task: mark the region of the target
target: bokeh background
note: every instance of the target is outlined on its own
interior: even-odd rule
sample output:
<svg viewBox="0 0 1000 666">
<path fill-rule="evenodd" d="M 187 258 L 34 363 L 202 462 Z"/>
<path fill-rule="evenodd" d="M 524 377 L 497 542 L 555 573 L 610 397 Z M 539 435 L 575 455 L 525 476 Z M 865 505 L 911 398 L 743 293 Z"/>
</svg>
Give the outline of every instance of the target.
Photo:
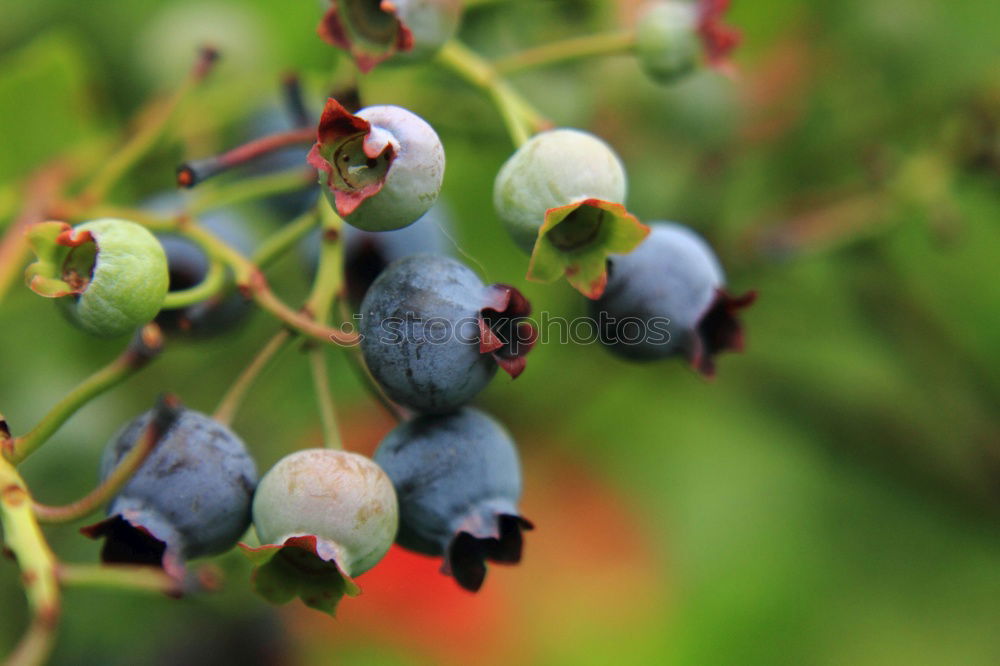
<svg viewBox="0 0 1000 666">
<path fill-rule="evenodd" d="M 468 595 L 438 573 L 436 561 L 395 550 L 360 582 L 365 594 L 343 603 L 335 621 L 295 604 L 272 610 L 248 590 L 249 566 L 235 553 L 217 560 L 228 581 L 222 593 L 179 601 L 131 592 L 69 590 L 53 664 L 711 664 L 994 665 L 1000 662 L 1000 98 L 999 4 L 993 0 L 843 0 L 839 2 L 756 0 L 735 3 L 730 20 L 745 31 L 734 80 L 707 71 L 669 88 L 648 81 L 629 56 L 596 59 L 517 76 L 513 82 L 558 124 L 590 128 L 614 144 L 629 168 L 629 208 L 644 219 L 672 219 L 696 227 L 719 249 L 734 289 L 757 288 L 761 299 L 746 315 L 748 351 L 722 358 L 717 379 L 706 381 L 679 363 L 626 364 L 593 345 L 548 345 L 534 350 L 528 370 L 516 383 L 499 377 L 477 401 L 511 428 L 527 469 L 524 513 L 536 523 L 519 567 L 492 567 L 482 594 Z M 330 87 L 350 80 L 351 65 L 314 35 L 322 3 L 255 0 L 44 0 L 5 4 L 0 29 L 0 222 L 8 224 L 26 174 L 61 151 L 111 147 L 147 96 L 176 87 L 201 41 L 218 44 L 225 59 L 177 125 L 179 140 L 164 142 L 112 196 L 128 204 L 171 188 L 174 166 L 184 157 L 206 155 L 244 140 L 262 111 L 277 106 L 280 75 L 301 72 L 316 111 Z M 359 83 L 364 103 L 401 103 L 432 121 L 445 141 L 449 166 L 443 195 L 453 212 L 457 250 L 489 279 L 523 286 L 538 311 L 579 315 L 583 303 L 567 286 L 524 283 L 525 258 L 510 244 L 491 209 L 491 179 L 512 149 L 495 112 L 474 90 L 432 66 L 380 68 Z M 173 343 L 155 365 L 78 413 L 23 469 L 38 499 L 52 504 L 77 498 L 94 482 L 100 450 L 113 432 L 166 389 L 207 412 L 277 324 L 260 314 L 220 340 Z M 0 407 L 16 433 L 25 431 L 67 390 L 117 354 L 123 342 L 94 340 L 68 326 L 51 305 L 18 286 L 0 309 Z M 575 0 L 481 0 L 470 4 L 461 37 L 490 57 L 558 38 L 628 25 L 637 3 Z M 264 470 L 290 450 L 321 442 L 305 359 L 292 350 L 262 378 L 235 423 Z M 370 452 L 392 423 L 358 388 L 342 356 L 331 353 L 334 388 L 348 446 Z M 27 620 L 15 565 L 0 560 L 0 653 L 8 653 Z M 95 561 L 98 546 L 78 536 L 75 525 L 47 530 L 57 554 L 69 561 Z M 301 258 L 293 252 L 271 272 L 278 290 L 292 303 L 308 288 Z M 236 211 L 260 234 L 289 220 L 271 205 L 247 205 Z"/>
</svg>

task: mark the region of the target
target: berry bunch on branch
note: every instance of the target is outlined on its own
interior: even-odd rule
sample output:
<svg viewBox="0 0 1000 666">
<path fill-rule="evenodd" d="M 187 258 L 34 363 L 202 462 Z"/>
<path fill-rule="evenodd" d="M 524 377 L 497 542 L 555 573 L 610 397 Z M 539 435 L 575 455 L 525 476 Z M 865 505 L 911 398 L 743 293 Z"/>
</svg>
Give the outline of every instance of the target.
<svg viewBox="0 0 1000 666">
<path fill-rule="evenodd" d="M 522 476 L 516 444 L 501 422 L 470 404 L 498 372 L 515 379 L 546 342 L 515 275 L 489 285 L 470 267 L 449 255 L 449 215 L 439 200 L 447 159 L 433 122 L 397 105 L 363 106 L 350 86 L 327 98 L 318 117 L 295 76 L 283 81 L 291 129 L 259 137 L 214 156 L 196 155 L 160 180 L 194 192 L 183 200 L 173 193 L 135 203 L 120 202 L 117 187 L 158 143 L 177 139 L 174 121 L 208 77 L 219 54 L 205 48 L 181 88 L 140 112 L 135 128 L 93 171 L 81 172 L 59 155 L 25 184 L 22 211 L 0 240 L 0 302 L 22 273 L 26 287 L 54 303 L 81 335 L 123 339 L 122 354 L 66 395 L 30 430 L 0 419 L 0 506 L 4 545 L 19 565 L 33 619 L 11 663 L 44 662 L 56 634 L 62 587 L 87 584 L 144 589 L 180 596 L 207 592 L 220 583 L 198 560 L 238 549 L 253 563 L 252 587 L 272 604 L 298 600 L 332 615 L 342 597 L 360 593 L 359 577 L 380 562 L 392 543 L 441 560 L 441 571 L 472 592 L 484 585 L 488 563 L 517 564 L 532 524 L 521 512 Z M 754 297 L 728 294 L 723 271 L 710 247 L 692 231 L 676 223 L 642 221 L 628 210 L 627 168 L 608 142 L 584 129 L 557 127 L 507 81 L 507 74 L 577 58 L 629 52 L 655 80 L 675 81 L 702 64 L 725 70 L 737 34 L 720 23 L 727 2 L 652 2 L 630 29 L 551 43 L 491 63 L 454 37 L 463 7 L 458 0 L 332 0 L 319 21 L 318 36 L 350 55 L 360 75 L 378 76 L 382 66 L 429 60 L 489 96 L 515 147 L 496 177 L 493 192 L 481 193 L 524 256 L 525 279 L 548 284 L 565 278 L 590 307 L 604 346 L 625 358 L 647 361 L 679 356 L 702 374 L 713 374 L 719 352 L 743 347 L 739 313 Z M 195 411 L 169 395 L 122 427 L 107 445 L 97 486 L 81 500 L 62 506 L 43 505 L 17 468 L 88 402 L 138 373 L 165 350 L 232 330 L 256 309 L 275 319 L 276 331 L 234 380 L 213 414 Z M 308 356 L 326 447 L 292 451 L 259 476 L 251 450 L 231 423 L 257 377 L 283 350 L 297 344 Z M 326 362 L 331 349 L 344 353 L 366 389 L 399 422 L 370 457 L 343 450 Z M 104 508 L 105 515 L 80 531 L 102 541 L 100 565 L 63 563 L 50 549 L 40 525 L 81 521 Z M 277 296 L 266 274 L 272 262 L 302 246 L 313 287 L 295 303 Z M 230 207 L 243 201 L 278 201 L 283 224 L 267 238 L 257 238 Z M 239 168 L 243 178 L 214 180 Z"/>
</svg>

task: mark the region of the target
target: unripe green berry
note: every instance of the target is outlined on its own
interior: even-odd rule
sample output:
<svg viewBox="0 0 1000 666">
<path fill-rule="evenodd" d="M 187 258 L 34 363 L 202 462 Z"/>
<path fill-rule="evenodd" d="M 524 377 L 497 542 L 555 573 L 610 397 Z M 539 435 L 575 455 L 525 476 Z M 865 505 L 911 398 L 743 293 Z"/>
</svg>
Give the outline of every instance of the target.
<svg viewBox="0 0 1000 666">
<path fill-rule="evenodd" d="M 58 298 L 72 320 L 89 333 L 103 337 L 111 337 L 123 335 L 153 319 L 160 309 L 169 286 L 167 259 L 159 242 L 146 228 L 127 220 L 104 218 L 72 227 L 63 223 L 49 222 L 36 225 L 29 231 L 29 240 L 39 259 L 27 269 L 26 277 L 29 285 L 37 294 L 52 298 Z"/>
<path fill-rule="evenodd" d="M 696 7 L 693 3 L 674 0 L 659 0 L 648 4 L 644 7 L 636 25 L 636 53 L 642 68 L 652 79 L 662 83 L 673 82 L 694 70 L 701 56 L 702 46 L 697 30 L 698 19 Z"/>
<path fill-rule="evenodd" d="M 517 150 L 502 167 L 496 178 L 494 189 L 494 204 L 498 215 L 517 244 L 526 252 L 531 253 L 548 210 L 588 199 L 597 199 L 617 203 L 624 202 L 627 187 L 625 170 L 620 160 L 611 147 L 594 135 L 580 130 L 561 128 L 537 134 Z"/>
<path fill-rule="evenodd" d="M 318 538 L 342 571 L 349 576 L 356 576 L 372 568 L 388 550 L 394 539 L 398 524 L 398 513 L 396 496 L 391 482 L 381 468 L 370 459 L 358 454 L 330 449 L 309 449 L 293 453 L 280 460 L 259 483 L 253 504 L 254 525 L 262 543 L 282 544 L 291 537 L 312 535 Z"/>
</svg>

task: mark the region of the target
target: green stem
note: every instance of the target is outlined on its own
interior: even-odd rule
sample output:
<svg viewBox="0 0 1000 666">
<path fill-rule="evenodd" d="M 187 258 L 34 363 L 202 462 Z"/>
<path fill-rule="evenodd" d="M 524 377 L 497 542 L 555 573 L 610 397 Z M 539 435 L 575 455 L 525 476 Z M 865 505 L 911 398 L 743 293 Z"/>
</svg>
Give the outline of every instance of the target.
<svg viewBox="0 0 1000 666">
<path fill-rule="evenodd" d="M 128 481 L 153 451 L 164 433 L 158 420 L 163 417 L 158 412 L 144 430 L 141 440 L 126 454 L 112 471 L 96 488 L 79 500 L 63 506 L 49 506 L 35 502 L 34 511 L 39 521 L 49 523 L 62 523 L 69 522 L 85 517 L 97 510 L 114 496 Z M 179 404 L 174 397 L 164 398 L 163 405 L 171 405 L 174 412 L 173 419 L 179 413 L 178 408 Z"/>
<path fill-rule="evenodd" d="M 489 62 L 457 40 L 452 40 L 443 47 L 436 58 L 439 63 L 488 95 L 496 106 L 501 116 L 515 146 L 523 145 L 533 132 L 540 131 L 551 126 L 550 122 L 501 77 Z"/>
<path fill-rule="evenodd" d="M 137 565 L 106 565 L 62 564 L 57 571 L 58 579 L 64 586 L 93 587 L 158 592 L 176 596 L 181 593 L 181 584 L 163 571 L 153 567 Z"/>
<path fill-rule="evenodd" d="M 351 369 L 360 383 L 366 390 L 398 423 L 410 418 L 407 410 L 393 402 L 385 393 L 371 374 L 364 360 L 360 345 L 342 347 Z M 341 325 L 352 318 L 345 301 L 340 298 L 338 305 Z"/>
<path fill-rule="evenodd" d="M 281 227 L 281 229 L 264 240 L 257 249 L 251 260 L 259 269 L 263 269 L 285 253 L 310 232 L 316 226 L 318 214 L 316 208 L 311 208 L 291 222 Z"/>
<path fill-rule="evenodd" d="M 577 37 L 541 45 L 500 59 L 494 62 L 495 70 L 503 76 L 535 68 L 596 56 L 620 54 L 631 52 L 635 46 L 635 35 L 633 31 L 618 31 Z"/>
<path fill-rule="evenodd" d="M 23 479 L 8 460 L 0 457 L 0 523 L 3 529 L 5 547 L 12 552 L 22 573 L 21 578 L 32 615 L 31 623 L 15 650 L 7 659 L 8 666 L 19 665 L 35 665 L 44 663 L 51 650 L 58 624 L 60 605 L 60 596 L 56 575 L 57 561 L 46 541 L 32 510 L 31 496 Z"/>
<path fill-rule="evenodd" d="M 122 177 L 151 150 L 165 134 L 177 112 L 200 82 L 206 77 L 217 57 L 215 51 L 203 49 L 190 73 L 178 90 L 144 114 L 144 122 L 130 139 L 110 156 L 92 178 L 80 196 L 80 200 L 86 203 L 94 203 L 103 201 L 107 194 Z"/>
<path fill-rule="evenodd" d="M 20 463 L 43 444 L 71 417 L 83 406 L 101 394 L 123 382 L 144 367 L 158 354 L 162 347 L 162 337 L 156 324 L 149 324 L 130 343 L 124 352 L 112 362 L 89 377 L 69 393 L 49 411 L 47 415 L 28 433 L 9 441 L 3 451 L 4 457 L 16 465 Z"/>
<path fill-rule="evenodd" d="M 245 178 L 212 188 L 204 187 L 199 190 L 200 194 L 189 208 L 189 214 L 196 216 L 209 210 L 238 204 L 275 195 L 301 190 L 315 183 L 316 173 L 311 169 L 295 169 L 249 178 Z"/>
<path fill-rule="evenodd" d="M 209 270 L 205 277 L 199 284 L 187 289 L 168 292 L 161 307 L 164 310 L 184 308 L 209 299 L 219 293 L 226 285 L 226 266 L 221 262 L 213 259 L 210 263 Z"/>
<path fill-rule="evenodd" d="M 221 401 L 214 414 L 215 420 L 227 425 L 232 423 L 233 418 L 244 400 L 252 384 L 271 361 L 285 348 L 292 338 L 291 333 L 286 329 L 282 329 L 263 347 L 231 386 Z"/>
<path fill-rule="evenodd" d="M 311 372 L 324 435 L 324 447 L 341 450 L 343 446 L 340 435 L 337 416 L 332 394 L 330 390 L 328 373 L 324 348 L 314 347 L 308 351 Z"/>
</svg>

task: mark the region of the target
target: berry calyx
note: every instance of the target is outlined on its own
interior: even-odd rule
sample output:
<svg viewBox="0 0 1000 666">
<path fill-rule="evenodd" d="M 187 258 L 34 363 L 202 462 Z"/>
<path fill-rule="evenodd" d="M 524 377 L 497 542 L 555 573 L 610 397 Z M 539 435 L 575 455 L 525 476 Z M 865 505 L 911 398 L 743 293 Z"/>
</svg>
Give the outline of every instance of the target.
<svg viewBox="0 0 1000 666">
<path fill-rule="evenodd" d="M 494 204 L 497 212 L 516 243 L 531 256 L 527 278 L 536 281 L 551 282 L 565 276 L 572 286 L 589 298 L 596 298 L 602 293 L 606 281 L 605 260 L 609 254 L 629 252 L 640 243 L 649 231 L 621 205 L 626 195 L 626 178 L 624 168 L 612 148 L 592 134 L 574 129 L 558 129 L 541 133 L 533 137 L 510 157 L 498 173 L 494 188 Z"/>
<path fill-rule="evenodd" d="M 156 238 L 142 226 L 126 220 L 107 218 L 89 222 L 73 227 L 61 222 L 46 222 L 34 225 L 29 229 L 28 240 L 38 259 L 26 270 L 26 280 L 29 287 L 39 295 L 60 300 L 73 321 L 89 333 L 103 337 L 113 337 L 123 335 L 150 321 L 160 309 L 168 288 L 168 273 L 165 253 Z"/>
<path fill-rule="evenodd" d="M 353 115 L 334 99 L 328 99 L 319 124 L 316 143 L 307 156 L 308 163 L 318 170 L 320 184 L 337 213 L 353 226 L 370 231 L 387 231 L 411 225 L 432 206 L 440 192 L 445 166 L 444 150 L 434 129 L 417 115 L 396 106 L 368 107 Z"/>
<path fill-rule="evenodd" d="M 256 591 L 273 603 L 286 603 L 297 596 L 308 606 L 333 614 L 342 595 L 354 596 L 361 593 L 353 579 L 376 565 L 392 545 L 398 526 L 397 500 L 391 481 L 374 461 L 358 454 L 330 449 L 308 449 L 291 454 L 281 459 L 261 480 L 253 504 L 253 521 L 262 546 L 256 548 L 241 544 L 242 549 L 255 565 L 254 584 Z"/>
</svg>

